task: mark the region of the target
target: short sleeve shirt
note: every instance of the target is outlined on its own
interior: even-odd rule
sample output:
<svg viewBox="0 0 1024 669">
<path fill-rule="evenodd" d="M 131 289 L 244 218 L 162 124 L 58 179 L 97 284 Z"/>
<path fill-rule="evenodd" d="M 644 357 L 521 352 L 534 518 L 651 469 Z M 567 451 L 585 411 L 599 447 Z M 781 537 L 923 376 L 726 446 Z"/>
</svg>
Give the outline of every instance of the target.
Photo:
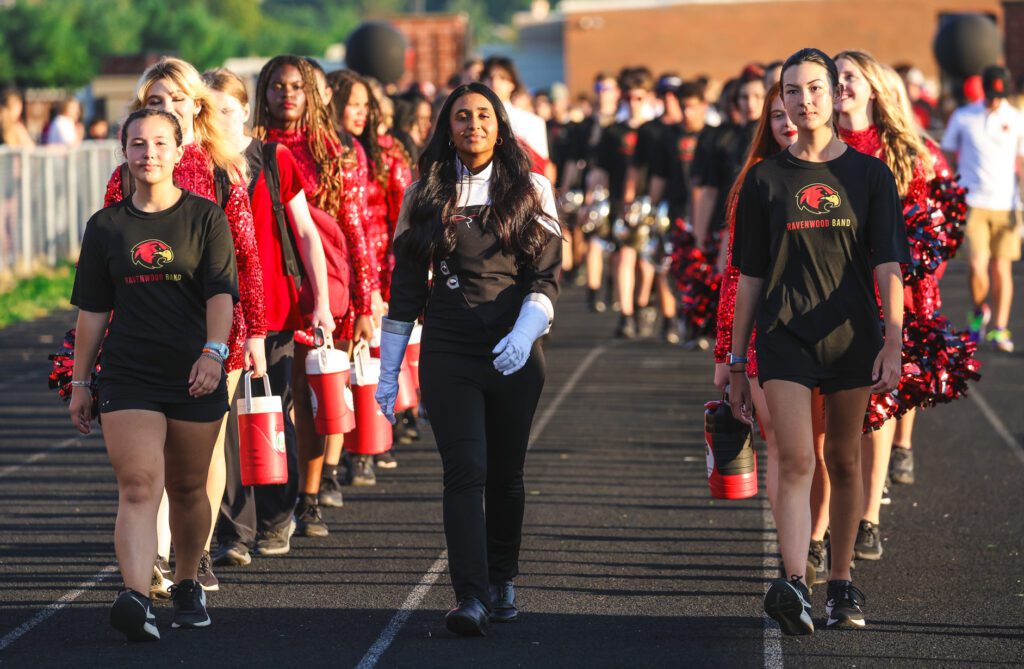
<svg viewBox="0 0 1024 669">
<path fill-rule="evenodd" d="M 691 173 L 698 137 L 697 133 L 687 132 L 682 123 L 665 126 L 652 153 L 651 174 L 666 180 L 665 199 L 669 204 L 672 217 L 685 217 L 689 198 Z"/>
<path fill-rule="evenodd" d="M 596 163 L 598 167 L 606 171 L 609 176 L 609 197 L 616 201 L 622 200 L 624 193 L 627 170 L 631 162 L 636 148 L 638 136 L 638 130 L 625 122 L 618 122 L 606 128 L 602 135 L 596 151 Z"/>
<path fill-rule="evenodd" d="M 785 150 L 750 169 L 741 190 L 737 206 L 733 263 L 743 274 L 764 279 L 756 320 L 758 336 L 789 335 L 814 352 L 821 364 L 838 371 L 864 371 L 859 367 L 878 352 L 882 339 L 872 271 L 880 263 L 909 261 L 909 252 L 898 189 L 891 171 L 882 161 L 849 148 L 838 158 L 820 164 L 801 160 Z"/>
<path fill-rule="evenodd" d="M 942 140 L 942 150 L 957 154 L 961 185 L 968 189 L 966 198 L 968 206 L 999 211 L 1008 211 L 1016 207 L 1017 191 L 1016 160 L 1020 156 L 1024 156 L 1024 116 L 1005 100 L 991 113 L 983 101 L 957 109 L 950 119 Z"/>
<path fill-rule="evenodd" d="M 206 341 L 206 301 L 217 294 L 230 294 L 237 303 L 238 283 L 232 237 L 226 215 L 217 204 L 185 190 L 177 203 L 165 211 L 149 213 L 135 209 L 129 198 L 96 213 L 86 224 L 70 303 L 85 311 L 114 312 L 103 347 L 100 384 L 122 384 L 144 388 L 147 397 L 156 401 L 188 402 L 188 376 Z"/>
</svg>

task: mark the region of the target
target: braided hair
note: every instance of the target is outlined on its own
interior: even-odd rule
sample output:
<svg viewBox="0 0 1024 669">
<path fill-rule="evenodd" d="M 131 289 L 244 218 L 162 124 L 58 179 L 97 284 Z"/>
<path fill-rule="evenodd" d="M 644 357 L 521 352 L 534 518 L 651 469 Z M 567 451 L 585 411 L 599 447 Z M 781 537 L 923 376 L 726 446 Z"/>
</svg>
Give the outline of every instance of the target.
<svg viewBox="0 0 1024 669">
<path fill-rule="evenodd" d="M 290 65 L 298 70 L 302 78 L 305 103 L 301 125 L 306 134 L 309 148 L 317 167 L 317 188 L 312 200 L 316 206 L 333 215 L 337 215 L 343 199 L 344 188 L 343 173 L 356 159 L 355 153 L 345 148 L 334 127 L 329 112 L 318 91 L 315 72 L 307 60 L 301 57 L 292 55 L 279 55 L 267 62 L 262 69 L 258 79 L 254 112 L 253 135 L 261 140 L 267 138 L 267 131 L 275 122 L 268 105 L 267 94 L 271 78 L 280 67 Z"/>
</svg>

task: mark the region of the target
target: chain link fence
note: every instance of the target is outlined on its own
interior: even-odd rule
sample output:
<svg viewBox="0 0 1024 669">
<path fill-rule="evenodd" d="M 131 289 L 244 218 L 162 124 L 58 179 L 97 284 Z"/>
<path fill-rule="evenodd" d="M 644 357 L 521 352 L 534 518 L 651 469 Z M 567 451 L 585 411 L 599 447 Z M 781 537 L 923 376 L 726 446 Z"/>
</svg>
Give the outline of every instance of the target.
<svg viewBox="0 0 1024 669">
<path fill-rule="evenodd" d="M 86 222 L 93 213 L 102 207 L 106 184 L 115 167 L 122 161 L 121 149 L 117 141 L 91 141 L 74 148 L 48 147 L 21 149 L 0 146 L 0 279 L 28 274 L 41 266 L 53 267 L 62 260 L 76 258 Z"/>
</svg>

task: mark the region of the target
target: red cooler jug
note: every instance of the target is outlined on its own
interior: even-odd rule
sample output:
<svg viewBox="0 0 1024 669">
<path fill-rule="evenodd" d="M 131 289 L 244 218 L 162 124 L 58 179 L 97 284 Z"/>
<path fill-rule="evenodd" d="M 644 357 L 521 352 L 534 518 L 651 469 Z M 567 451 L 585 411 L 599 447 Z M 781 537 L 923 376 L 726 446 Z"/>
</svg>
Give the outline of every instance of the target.
<svg viewBox="0 0 1024 669">
<path fill-rule="evenodd" d="M 343 351 L 334 348 L 331 335 L 325 333 L 320 327 L 315 330 L 316 348 L 311 349 L 307 355 L 305 362 L 306 375 L 310 389 L 316 430 L 321 435 L 343 434 L 346 426 L 346 415 L 349 411 L 344 399 L 344 390 L 349 380 L 350 366 L 348 355 Z"/>
<path fill-rule="evenodd" d="M 287 483 L 288 477 L 284 425 L 281 397 L 272 396 L 268 377 L 263 375 L 264 397 L 252 397 L 252 372 L 246 372 L 244 379 L 244 398 L 237 400 L 237 418 L 239 439 L 241 480 L 244 486 L 279 484 Z"/>
<path fill-rule="evenodd" d="M 416 408 L 418 404 L 417 384 L 407 355 L 402 364 L 399 376 L 399 387 L 398 394 L 396 398 L 395 411 L 398 412 Z"/>
<path fill-rule="evenodd" d="M 406 351 L 405 360 L 408 364 L 416 387 L 418 393 L 420 389 L 419 372 L 422 330 L 422 324 L 416 323 L 411 334 Z"/>
<path fill-rule="evenodd" d="M 756 495 L 758 488 L 756 454 L 752 446 L 752 434 L 750 426 L 733 417 L 728 403 L 724 399 L 705 403 L 705 434 L 708 483 L 713 497 L 724 499 L 744 499 Z"/>
<path fill-rule="evenodd" d="M 374 455 L 384 453 L 392 447 L 392 426 L 380 409 L 375 398 L 380 372 L 380 360 L 372 358 L 369 353 L 369 347 L 362 342 L 354 349 L 354 362 L 352 369 L 351 381 L 356 419 L 356 427 L 345 439 L 344 449 L 354 455 Z"/>
<path fill-rule="evenodd" d="M 354 405 L 354 398 L 352 390 L 350 386 L 346 385 L 344 389 L 344 399 L 346 406 L 346 413 L 342 421 L 342 425 L 343 433 L 347 434 L 353 431 L 356 426 L 356 417 Z"/>
</svg>

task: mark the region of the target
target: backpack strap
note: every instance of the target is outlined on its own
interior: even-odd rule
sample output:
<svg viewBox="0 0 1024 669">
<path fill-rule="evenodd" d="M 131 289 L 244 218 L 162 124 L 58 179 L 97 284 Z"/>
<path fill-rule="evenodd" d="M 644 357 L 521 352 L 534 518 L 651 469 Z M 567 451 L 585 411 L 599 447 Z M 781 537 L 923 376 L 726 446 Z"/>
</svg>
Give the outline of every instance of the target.
<svg viewBox="0 0 1024 669">
<path fill-rule="evenodd" d="M 274 217 L 280 236 L 283 261 L 286 274 L 294 279 L 297 286 L 302 283 L 302 267 L 298 260 L 297 248 L 292 229 L 287 219 L 285 209 L 280 197 L 281 186 L 279 168 L 277 157 L 277 143 L 264 143 L 261 148 L 262 154 L 262 169 L 272 204 Z"/>
<path fill-rule="evenodd" d="M 219 167 L 214 167 L 214 174 L 215 198 L 217 204 L 225 211 L 231 194 L 232 185 L 228 173 L 223 169 Z"/>
</svg>

